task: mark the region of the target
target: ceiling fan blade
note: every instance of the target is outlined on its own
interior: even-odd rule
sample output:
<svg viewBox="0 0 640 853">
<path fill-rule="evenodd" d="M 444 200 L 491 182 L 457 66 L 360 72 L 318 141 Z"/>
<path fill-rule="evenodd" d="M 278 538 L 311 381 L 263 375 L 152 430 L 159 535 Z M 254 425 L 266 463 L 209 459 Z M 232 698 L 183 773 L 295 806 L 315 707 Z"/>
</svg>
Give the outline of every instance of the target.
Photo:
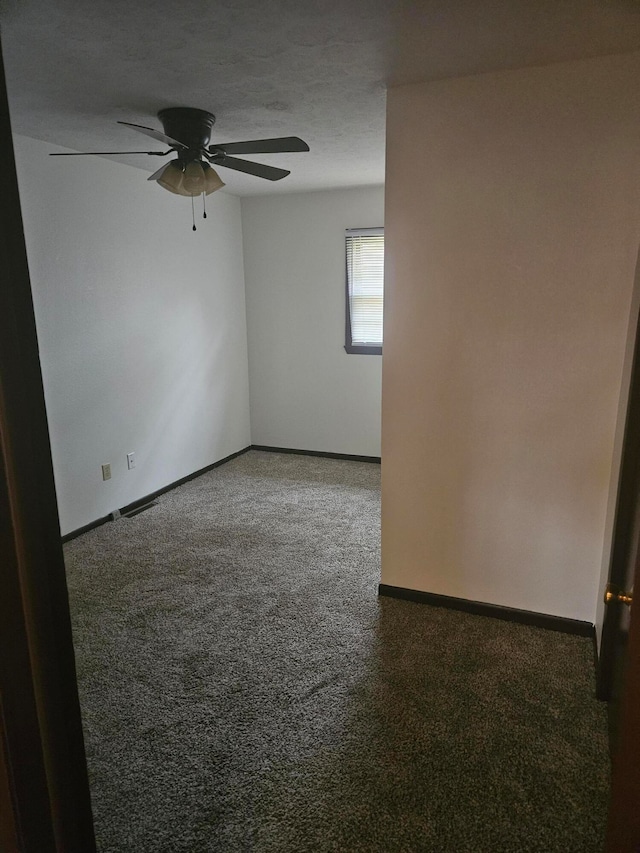
<svg viewBox="0 0 640 853">
<path fill-rule="evenodd" d="M 119 124 L 130 127 L 137 131 L 177 149 L 187 149 L 188 146 L 168 136 L 161 132 L 154 129 L 127 122 L 118 121 Z"/>
<path fill-rule="evenodd" d="M 241 142 L 225 143 L 218 145 L 213 145 L 209 146 L 209 152 L 221 151 L 227 154 L 246 154 L 269 153 L 300 152 L 310 151 L 308 144 L 298 137 L 284 137 L 282 138 L 277 138 L 257 140 Z"/>
<path fill-rule="evenodd" d="M 262 164 L 226 156 L 212 158 L 211 161 L 216 167 L 220 166 L 229 168 L 269 180 L 274 181 L 280 180 L 290 174 L 290 171 Z"/>
<path fill-rule="evenodd" d="M 118 155 L 143 154 L 157 156 L 165 156 L 171 152 L 169 151 L 165 152 L 149 151 L 101 151 L 99 152 L 51 152 L 49 156 L 77 156 L 100 155 Z"/>
</svg>

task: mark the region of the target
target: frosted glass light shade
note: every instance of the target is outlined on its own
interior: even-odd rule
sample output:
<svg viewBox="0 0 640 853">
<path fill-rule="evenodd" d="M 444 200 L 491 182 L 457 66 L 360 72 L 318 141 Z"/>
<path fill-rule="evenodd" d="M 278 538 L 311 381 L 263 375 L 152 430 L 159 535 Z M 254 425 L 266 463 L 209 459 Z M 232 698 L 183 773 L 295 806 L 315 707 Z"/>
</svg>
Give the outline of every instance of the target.
<svg viewBox="0 0 640 853">
<path fill-rule="evenodd" d="M 204 170 L 201 162 L 196 160 L 187 163 L 184 172 L 183 186 L 187 193 L 194 195 L 200 195 L 204 190 L 204 180 L 205 182 Z"/>
<path fill-rule="evenodd" d="M 216 171 L 208 164 L 203 164 L 204 170 L 204 192 L 208 195 L 217 190 L 225 186 L 224 182 L 220 178 Z"/>
<path fill-rule="evenodd" d="M 176 159 L 170 162 L 164 169 L 157 179 L 157 183 L 162 187 L 173 193 L 181 195 L 191 195 L 191 193 L 187 193 L 184 188 L 184 175 L 181 162 Z"/>
<path fill-rule="evenodd" d="M 189 197 L 194 197 L 204 193 L 208 195 L 225 185 L 213 168 L 201 161 L 193 161 L 185 165 L 179 160 L 175 159 L 165 166 L 157 175 L 152 175 L 150 179 L 155 179 L 159 185 L 173 193 Z"/>
</svg>

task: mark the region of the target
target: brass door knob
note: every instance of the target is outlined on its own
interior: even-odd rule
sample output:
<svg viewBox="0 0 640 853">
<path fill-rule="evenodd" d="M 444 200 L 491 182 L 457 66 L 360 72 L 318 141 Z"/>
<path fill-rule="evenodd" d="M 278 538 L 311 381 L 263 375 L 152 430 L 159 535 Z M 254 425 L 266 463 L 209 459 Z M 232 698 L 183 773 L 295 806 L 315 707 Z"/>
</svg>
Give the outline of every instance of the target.
<svg viewBox="0 0 640 853">
<path fill-rule="evenodd" d="M 609 604 L 612 602 L 619 602 L 631 607 L 634 593 L 630 592 L 621 591 L 609 584 L 605 590 L 604 599 L 605 604 Z"/>
</svg>

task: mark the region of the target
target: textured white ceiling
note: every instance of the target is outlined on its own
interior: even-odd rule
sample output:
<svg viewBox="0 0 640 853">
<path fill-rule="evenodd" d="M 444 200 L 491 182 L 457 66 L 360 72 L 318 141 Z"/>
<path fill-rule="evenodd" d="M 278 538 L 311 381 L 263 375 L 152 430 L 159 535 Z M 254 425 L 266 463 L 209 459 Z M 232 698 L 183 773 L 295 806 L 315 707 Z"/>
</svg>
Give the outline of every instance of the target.
<svg viewBox="0 0 640 853">
<path fill-rule="evenodd" d="M 327 0 L 157 0 L 145 3 L 127 0 L 0 0 L 0 22 L 14 131 L 76 150 L 122 150 L 163 148 L 115 122 L 121 120 L 161 128 L 155 113 L 167 106 L 190 106 L 208 110 L 218 116 L 212 139 L 213 143 L 298 134 L 310 144 L 311 153 L 254 156 L 256 160 L 290 169 L 292 174 L 277 184 L 220 168 L 228 190 L 242 196 L 381 183 L 384 179 L 385 92 L 388 85 L 553 62 L 640 49 L 640 0 Z M 116 158 L 150 172 L 159 166 L 155 158 L 132 156 Z"/>
</svg>

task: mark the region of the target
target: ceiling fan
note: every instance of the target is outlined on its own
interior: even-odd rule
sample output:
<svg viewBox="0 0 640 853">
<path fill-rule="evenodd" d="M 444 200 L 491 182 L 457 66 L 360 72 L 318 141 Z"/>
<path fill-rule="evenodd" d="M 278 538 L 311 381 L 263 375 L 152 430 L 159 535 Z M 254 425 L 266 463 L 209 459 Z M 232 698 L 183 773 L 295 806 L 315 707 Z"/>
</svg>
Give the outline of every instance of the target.
<svg viewBox="0 0 640 853">
<path fill-rule="evenodd" d="M 272 181 L 280 180 L 291 173 L 286 170 L 231 156 L 237 154 L 279 153 L 309 151 L 308 144 L 298 137 L 287 137 L 218 144 L 210 144 L 211 130 L 215 122 L 215 115 L 200 109 L 179 107 L 163 109 L 157 114 L 164 132 L 132 123 L 119 121 L 118 123 L 131 128 L 169 146 L 167 151 L 148 151 L 56 152 L 50 156 L 76 156 L 118 154 L 144 154 L 163 157 L 173 152 L 178 156 L 164 165 L 148 178 L 174 194 L 193 197 L 203 194 L 207 195 L 224 186 L 212 165 L 228 168 Z"/>
</svg>

